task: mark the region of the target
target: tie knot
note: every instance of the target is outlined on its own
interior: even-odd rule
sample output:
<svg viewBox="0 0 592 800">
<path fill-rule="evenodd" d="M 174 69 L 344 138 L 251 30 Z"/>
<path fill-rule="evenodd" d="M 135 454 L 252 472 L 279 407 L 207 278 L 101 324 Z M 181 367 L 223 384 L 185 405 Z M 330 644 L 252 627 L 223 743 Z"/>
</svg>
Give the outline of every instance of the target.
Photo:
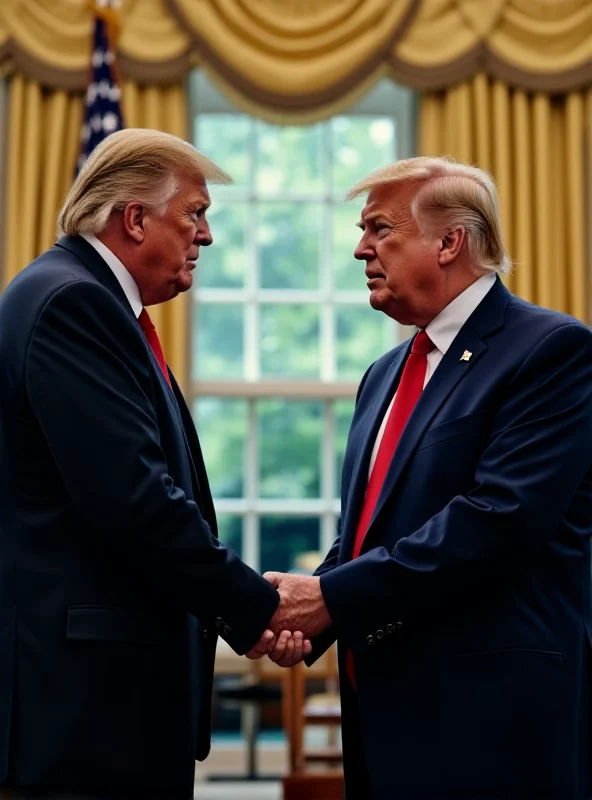
<svg viewBox="0 0 592 800">
<path fill-rule="evenodd" d="M 434 349 L 434 345 L 425 330 L 420 330 L 413 341 L 411 351 L 413 354 L 425 356 Z"/>
<path fill-rule="evenodd" d="M 146 309 L 143 308 L 138 318 L 140 324 L 143 331 L 152 330 L 155 328 L 148 313 Z"/>
</svg>

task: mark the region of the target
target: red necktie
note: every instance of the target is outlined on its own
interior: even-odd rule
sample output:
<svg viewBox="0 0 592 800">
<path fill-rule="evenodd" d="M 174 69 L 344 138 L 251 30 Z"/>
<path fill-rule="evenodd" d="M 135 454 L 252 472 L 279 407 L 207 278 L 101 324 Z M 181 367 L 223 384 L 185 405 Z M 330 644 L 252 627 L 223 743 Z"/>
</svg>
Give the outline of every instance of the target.
<svg viewBox="0 0 592 800">
<path fill-rule="evenodd" d="M 435 347 L 427 334 L 423 329 L 416 335 L 409 355 L 405 364 L 374 464 L 369 479 L 362 509 L 356 532 L 352 556 L 352 560 L 360 555 L 361 549 L 390 465 L 405 426 L 423 390 L 427 368 L 427 354 Z M 352 652 L 348 650 L 346 657 L 347 672 L 354 687 L 355 681 Z"/>
<path fill-rule="evenodd" d="M 138 319 L 150 347 L 156 359 L 167 382 L 172 389 L 170 378 L 164 355 L 157 332 L 146 309 L 144 307 Z"/>
</svg>

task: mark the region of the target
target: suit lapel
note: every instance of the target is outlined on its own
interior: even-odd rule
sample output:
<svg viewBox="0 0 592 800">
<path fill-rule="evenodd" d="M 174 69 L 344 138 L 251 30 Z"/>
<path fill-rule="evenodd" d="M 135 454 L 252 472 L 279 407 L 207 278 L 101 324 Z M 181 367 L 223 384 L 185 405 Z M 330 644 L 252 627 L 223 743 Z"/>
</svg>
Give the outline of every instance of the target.
<svg viewBox="0 0 592 800">
<path fill-rule="evenodd" d="M 385 481 L 370 524 L 371 526 L 400 479 L 410 458 L 434 416 L 450 394 L 461 380 L 465 379 L 487 348 L 481 339 L 473 335 L 462 337 L 462 347 L 454 342 L 440 363 L 418 401 L 399 440 L 395 455 L 391 462 Z M 465 349 L 472 353 L 469 362 L 460 359 Z"/>
<path fill-rule="evenodd" d="M 461 329 L 439 364 L 417 403 L 402 434 L 388 472 L 370 524 L 368 534 L 387 500 L 391 496 L 403 474 L 408 463 L 433 418 L 446 400 L 462 381 L 466 380 L 474 366 L 481 358 L 486 357 L 487 345 L 484 339 L 502 326 L 506 308 L 511 296 L 499 278 L 496 283 Z M 370 445 L 366 442 L 366 447 L 374 445 L 375 432 Z M 467 361 L 463 356 L 466 350 L 470 354 Z"/>
</svg>

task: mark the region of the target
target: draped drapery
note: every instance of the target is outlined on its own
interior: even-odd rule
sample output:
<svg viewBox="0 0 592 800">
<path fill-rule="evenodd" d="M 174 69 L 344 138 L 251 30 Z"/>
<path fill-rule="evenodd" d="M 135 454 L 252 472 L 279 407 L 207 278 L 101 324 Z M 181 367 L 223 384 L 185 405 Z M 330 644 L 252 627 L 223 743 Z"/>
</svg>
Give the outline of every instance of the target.
<svg viewBox="0 0 592 800">
<path fill-rule="evenodd" d="M 441 89 L 483 72 L 514 87 L 532 91 L 567 92 L 592 85 L 592 4 L 587 0 L 123 0 L 118 55 L 122 76 L 143 84 L 179 82 L 192 64 L 201 63 L 234 92 L 262 109 L 287 115 L 314 110 L 321 116 L 374 75 L 388 70 L 400 82 L 422 89 Z M 53 88 L 83 90 L 87 77 L 92 18 L 88 0 L 2 0 L 0 7 L 0 61 L 10 59 L 24 75 Z"/>
<path fill-rule="evenodd" d="M 7 173 L 6 177 L 3 270 L 4 286 L 21 269 L 55 241 L 57 212 L 73 179 L 75 164 L 79 153 L 83 103 L 82 95 L 44 88 L 36 81 L 15 73 L 10 82 L 8 110 Z M 157 128 L 187 139 L 187 118 L 184 86 L 179 84 L 163 87 L 140 87 L 132 81 L 124 81 L 122 102 L 127 126 Z M 183 296 L 165 305 L 151 308 L 150 314 L 158 330 L 168 360 L 180 383 L 186 386 L 188 355 L 187 330 L 187 297 Z"/>
<path fill-rule="evenodd" d="M 471 77 L 481 71 L 514 87 L 532 91 L 565 92 L 592 85 L 592 4 L 587 0 L 428 0 L 420 3 L 417 15 L 393 53 L 393 66 L 415 87 L 428 89 L 443 88 Z"/>
<path fill-rule="evenodd" d="M 419 153 L 427 155 L 448 154 L 463 162 L 473 163 L 492 172 L 498 184 L 505 239 L 515 265 L 514 273 L 508 280 L 509 287 L 526 300 L 572 314 L 583 320 L 589 320 L 588 241 L 590 225 L 586 209 L 592 184 L 589 161 L 592 154 L 592 91 L 578 91 L 555 96 L 509 88 L 505 82 L 492 80 L 480 73 L 473 78 L 444 91 L 424 94 L 421 103 Z"/>
</svg>

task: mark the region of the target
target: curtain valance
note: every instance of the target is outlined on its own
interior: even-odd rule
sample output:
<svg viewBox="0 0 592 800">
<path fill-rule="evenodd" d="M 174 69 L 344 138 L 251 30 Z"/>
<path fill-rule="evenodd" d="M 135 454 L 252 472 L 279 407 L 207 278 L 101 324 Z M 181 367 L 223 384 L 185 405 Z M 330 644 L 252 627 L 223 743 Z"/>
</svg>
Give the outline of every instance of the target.
<svg viewBox="0 0 592 800">
<path fill-rule="evenodd" d="M 399 81 L 423 89 L 441 89 L 481 71 L 521 89 L 563 92 L 592 85 L 592 3 L 588 0 L 123 0 L 118 48 L 121 76 L 145 84 L 172 83 L 179 80 L 193 64 L 202 63 L 234 92 L 261 106 L 288 113 L 321 108 L 339 101 L 378 73 L 391 72 Z M 87 81 L 92 22 L 89 0 L 2 0 L 0 7 L 0 62 L 14 64 L 22 74 L 52 88 L 82 91 Z"/>
</svg>

